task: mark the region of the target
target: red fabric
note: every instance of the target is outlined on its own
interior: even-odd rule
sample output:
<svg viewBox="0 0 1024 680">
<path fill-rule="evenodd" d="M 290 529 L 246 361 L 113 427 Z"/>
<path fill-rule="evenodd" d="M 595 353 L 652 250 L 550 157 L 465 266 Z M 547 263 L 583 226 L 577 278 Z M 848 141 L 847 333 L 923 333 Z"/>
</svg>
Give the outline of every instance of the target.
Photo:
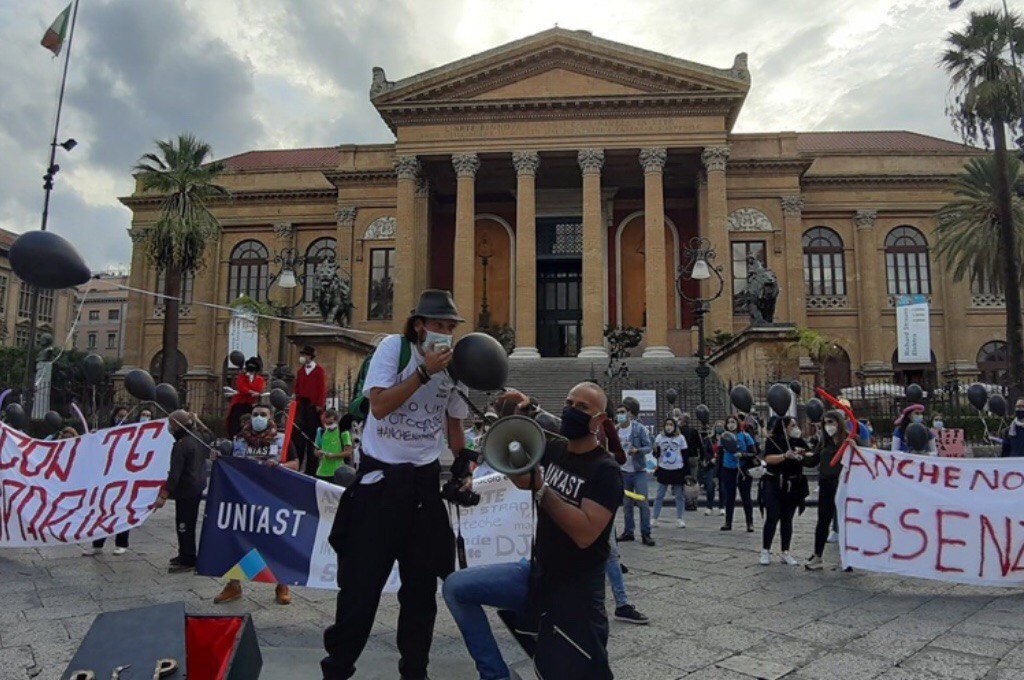
<svg viewBox="0 0 1024 680">
<path fill-rule="evenodd" d="M 288 410 L 287 421 L 284 430 L 284 438 L 280 455 L 281 463 L 289 461 L 289 454 L 292 430 L 294 423 L 297 403 L 293 400 L 289 403 Z"/>
<path fill-rule="evenodd" d="M 603 444 L 613 455 L 615 459 L 620 465 L 626 462 L 625 453 L 623 449 L 615 426 L 610 419 L 604 419 L 598 434 L 599 442 Z"/>
<path fill-rule="evenodd" d="M 324 408 L 326 397 L 326 375 L 322 366 L 316 364 L 311 372 L 307 373 L 305 366 L 301 366 L 297 372 L 294 387 L 294 393 L 296 397 L 305 398 L 318 408 Z"/>
<path fill-rule="evenodd" d="M 189 680 L 223 680 L 226 676 L 229 661 L 237 643 L 237 639 L 244 620 L 240 617 L 187 617 L 186 624 L 187 675 Z"/>
<path fill-rule="evenodd" d="M 237 394 L 232 397 L 229 407 L 238 404 L 242 404 L 255 405 L 258 398 L 249 394 L 250 391 L 263 392 L 265 388 L 265 381 L 263 377 L 257 374 L 251 381 L 246 373 L 243 372 L 238 375 L 236 379 L 234 388 L 237 390 Z"/>
</svg>

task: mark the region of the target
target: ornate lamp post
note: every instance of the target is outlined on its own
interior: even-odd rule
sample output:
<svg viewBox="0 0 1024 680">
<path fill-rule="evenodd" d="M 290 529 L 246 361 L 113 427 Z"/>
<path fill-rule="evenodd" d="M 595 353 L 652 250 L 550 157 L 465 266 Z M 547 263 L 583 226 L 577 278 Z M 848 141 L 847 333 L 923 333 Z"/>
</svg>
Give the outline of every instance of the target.
<svg viewBox="0 0 1024 680">
<path fill-rule="evenodd" d="M 279 267 L 277 273 L 269 276 L 267 301 L 273 308 L 277 316 L 281 317 L 277 362 L 272 375 L 276 378 L 290 381 L 293 377 L 287 365 L 286 358 L 286 344 L 285 325 L 293 310 L 302 303 L 304 295 L 298 295 L 296 302 L 288 303 L 290 293 L 293 289 L 300 288 L 304 293 L 306 282 L 306 277 L 304 273 L 298 273 L 299 268 L 304 267 L 307 258 L 292 247 L 286 247 L 274 255 L 272 262 Z M 281 302 L 274 302 L 270 293 L 275 285 L 285 292 Z"/>
<path fill-rule="evenodd" d="M 693 305 L 698 327 L 698 366 L 696 370 L 699 379 L 701 404 L 706 404 L 706 381 L 711 372 L 707 364 L 705 340 L 705 317 L 710 308 L 710 303 L 720 297 L 724 290 L 724 279 L 722 273 L 722 266 L 713 264 L 717 254 L 708 238 L 700 237 L 693 237 L 683 252 L 683 264 L 678 268 L 676 284 L 681 297 Z M 704 281 L 710 281 L 705 292 L 706 297 L 698 293 L 696 297 L 688 295 L 683 284 L 687 281 L 696 281 L 699 287 L 704 285 Z"/>
</svg>

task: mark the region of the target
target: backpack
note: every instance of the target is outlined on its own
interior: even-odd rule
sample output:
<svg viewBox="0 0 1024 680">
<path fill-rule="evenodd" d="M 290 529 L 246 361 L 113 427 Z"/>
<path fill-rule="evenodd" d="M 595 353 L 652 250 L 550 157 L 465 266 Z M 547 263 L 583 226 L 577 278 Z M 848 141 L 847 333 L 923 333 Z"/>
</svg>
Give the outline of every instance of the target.
<svg viewBox="0 0 1024 680">
<path fill-rule="evenodd" d="M 376 347 L 365 358 L 360 367 L 350 400 L 347 412 L 357 421 L 363 422 L 369 413 L 370 404 L 369 400 L 363 393 L 365 380 L 371 360 L 376 352 Z M 408 365 L 411 359 L 412 348 L 409 340 L 402 335 L 401 339 L 398 370 L 398 374 L 402 373 Z"/>
</svg>

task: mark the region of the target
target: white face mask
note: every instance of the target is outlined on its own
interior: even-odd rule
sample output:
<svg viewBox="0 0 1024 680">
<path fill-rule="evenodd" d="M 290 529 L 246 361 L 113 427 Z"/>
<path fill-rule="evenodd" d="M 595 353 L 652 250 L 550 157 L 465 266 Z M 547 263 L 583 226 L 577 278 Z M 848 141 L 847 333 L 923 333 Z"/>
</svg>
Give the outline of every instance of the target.
<svg viewBox="0 0 1024 680">
<path fill-rule="evenodd" d="M 737 426 L 735 423 L 731 422 L 726 426 L 729 431 L 735 431 L 737 430 Z"/>
<path fill-rule="evenodd" d="M 911 419 L 913 423 L 919 423 L 923 422 L 924 417 L 923 414 L 918 413 L 914 413 L 913 415 L 912 413 Z"/>
<path fill-rule="evenodd" d="M 452 344 L 453 336 L 442 334 L 427 330 L 423 344 L 424 349 L 431 351 L 439 351 L 444 347 L 451 348 Z"/>
<path fill-rule="evenodd" d="M 301 364 L 305 364 L 307 363 L 309 359 L 304 355 L 300 355 L 299 358 L 299 363 Z"/>
<path fill-rule="evenodd" d="M 826 433 L 830 436 L 835 436 L 837 430 L 837 426 L 833 424 L 826 424 L 824 428 Z"/>
<path fill-rule="evenodd" d="M 251 420 L 251 425 L 253 430 L 257 432 L 261 432 L 267 429 L 268 425 L 268 418 L 263 416 L 253 416 Z"/>
<path fill-rule="evenodd" d="M 139 422 L 147 422 L 151 420 L 151 417 L 147 415 L 140 415 L 139 418 Z"/>
<path fill-rule="evenodd" d="M 933 427 L 936 429 L 943 429 L 944 427 L 944 422 L 941 420 L 937 420 L 933 421 Z"/>
<path fill-rule="evenodd" d="M 800 428 L 794 427 L 789 430 L 789 437 L 794 439 L 800 437 L 802 433 Z"/>
<path fill-rule="evenodd" d="M 326 429 L 328 430 L 332 430 L 337 429 L 338 426 L 337 423 L 326 424 Z"/>
</svg>

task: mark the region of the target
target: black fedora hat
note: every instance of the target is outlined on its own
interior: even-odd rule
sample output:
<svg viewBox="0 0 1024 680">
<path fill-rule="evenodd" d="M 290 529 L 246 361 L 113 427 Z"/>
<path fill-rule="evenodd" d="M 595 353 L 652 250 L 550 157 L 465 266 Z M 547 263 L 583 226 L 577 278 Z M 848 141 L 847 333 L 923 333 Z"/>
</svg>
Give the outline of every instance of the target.
<svg viewBox="0 0 1024 680">
<path fill-rule="evenodd" d="M 452 296 L 449 291 L 433 289 L 427 289 L 422 292 L 416 308 L 411 311 L 410 317 L 420 317 L 430 319 L 440 319 L 461 322 L 465 321 L 457 312 Z"/>
<path fill-rule="evenodd" d="M 306 345 L 302 347 L 299 353 L 310 357 L 315 359 L 316 353 L 314 347 L 310 345 Z"/>
</svg>

